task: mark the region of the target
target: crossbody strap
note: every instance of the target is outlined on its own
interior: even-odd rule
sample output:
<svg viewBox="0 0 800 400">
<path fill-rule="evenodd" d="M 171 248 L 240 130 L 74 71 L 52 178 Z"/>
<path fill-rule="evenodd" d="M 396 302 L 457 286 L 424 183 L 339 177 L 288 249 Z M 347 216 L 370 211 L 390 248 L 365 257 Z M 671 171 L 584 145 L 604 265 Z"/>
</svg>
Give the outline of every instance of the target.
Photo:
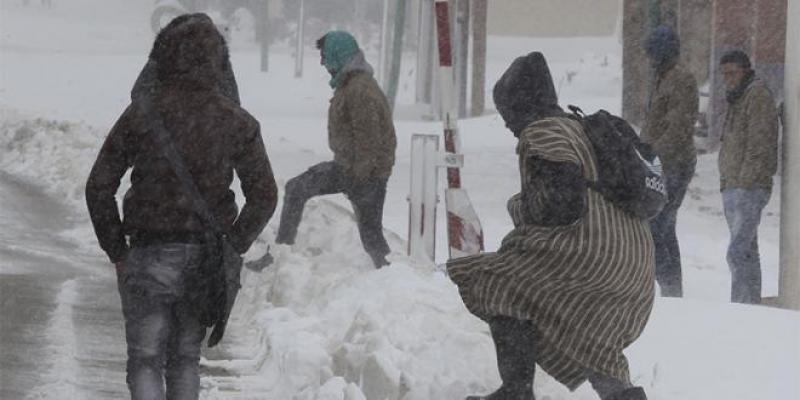
<svg viewBox="0 0 800 400">
<path fill-rule="evenodd" d="M 156 143 L 163 155 L 169 162 L 180 181 L 185 191 L 190 195 L 191 203 L 195 213 L 202 219 L 206 227 L 218 235 L 222 235 L 224 231 L 212 213 L 208 204 L 202 196 L 181 155 L 177 150 L 170 134 L 167 130 L 161 117 L 153 107 L 151 100 L 151 95 L 146 95 L 139 98 L 139 103 L 145 115 L 151 122 L 151 126 Z"/>
</svg>

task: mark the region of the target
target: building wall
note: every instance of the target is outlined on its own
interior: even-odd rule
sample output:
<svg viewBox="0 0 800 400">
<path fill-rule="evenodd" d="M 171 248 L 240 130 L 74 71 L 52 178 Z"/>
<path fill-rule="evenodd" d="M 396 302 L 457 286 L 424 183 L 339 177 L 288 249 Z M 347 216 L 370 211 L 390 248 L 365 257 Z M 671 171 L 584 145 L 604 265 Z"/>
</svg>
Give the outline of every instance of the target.
<svg viewBox="0 0 800 400">
<path fill-rule="evenodd" d="M 603 36 L 613 34 L 617 28 L 621 9 L 621 0 L 491 0 L 488 7 L 488 35 L 509 36 L 565 37 L 577 36 Z"/>
</svg>

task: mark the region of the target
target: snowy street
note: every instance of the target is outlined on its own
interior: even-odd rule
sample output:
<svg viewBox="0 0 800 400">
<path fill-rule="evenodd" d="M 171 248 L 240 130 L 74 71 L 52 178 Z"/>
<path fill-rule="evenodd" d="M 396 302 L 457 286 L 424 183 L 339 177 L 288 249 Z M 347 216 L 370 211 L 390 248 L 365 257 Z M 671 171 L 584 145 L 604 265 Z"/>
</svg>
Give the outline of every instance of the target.
<svg viewBox="0 0 800 400">
<path fill-rule="evenodd" d="M 470 394 L 491 392 L 500 382 L 489 327 L 466 310 L 454 284 L 430 263 L 412 261 L 406 256 L 411 135 L 416 133 L 441 134 L 442 125 L 414 106 L 415 58 L 411 52 L 403 61 L 395 120 L 398 146 L 384 211 L 384 232 L 391 247 L 390 266 L 376 271 L 360 243 L 351 205 L 341 194 L 314 199 L 307 204 L 295 246 L 274 244 L 286 181 L 317 163 L 332 158 L 327 142 L 326 119 L 331 91 L 311 40 L 306 47 L 303 78 L 295 78 L 292 43 L 277 43 L 271 48 L 269 73 L 260 72 L 258 46 L 235 34 L 229 48 L 244 108 L 258 120 L 281 197 L 276 213 L 245 257 L 246 261 L 258 259 L 269 249 L 276 262 L 262 272 L 242 271 L 242 287 L 221 348 L 202 350 L 200 399 L 385 400 L 459 400 Z M 114 268 L 98 245 L 86 208 L 84 189 L 89 171 L 108 131 L 130 101 L 130 89 L 145 61 L 154 37 L 148 26 L 152 0 L 56 0 L 54 8 L 22 7 L 18 0 L 0 0 L 0 400 L 110 399 L 129 398 L 125 382 L 125 340 Z M 681 242 L 685 299 L 657 298 L 645 332 L 626 352 L 634 384 L 645 388 L 651 400 L 800 400 L 800 313 L 792 311 L 729 303 L 731 281 L 725 257 L 729 234 L 722 210 L 716 153 L 701 155 L 678 219 L 678 235 Z M 536 49 L 547 55 L 562 105 L 576 104 L 589 113 L 601 108 L 620 113 L 622 88 L 621 45 L 618 37 L 532 38 L 490 36 L 488 46 L 486 115 L 459 121 L 465 163 L 461 177 L 483 226 L 487 251 L 494 251 L 512 226 L 505 201 L 520 190 L 516 142 L 492 107 L 491 87 L 514 57 Z M 777 295 L 779 267 L 780 184 L 763 213 L 759 234 L 765 298 Z M 534 384 L 538 400 L 598 400 L 587 383 L 572 393 L 539 369 Z M 439 202 L 436 264 L 447 260 L 444 204 Z M 130 183 L 127 175 L 116 197 L 119 203 Z M 373 48 L 366 50 L 368 62 L 377 63 L 378 52 Z M 237 179 L 233 184 L 240 207 L 242 196 Z"/>
<path fill-rule="evenodd" d="M 125 396 L 124 375 L 124 346 L 120 339 L 123 334 L 118 295 L 113 284 L 111 270 L 104 260 L 94 255 L 81 255 L 76 247 L 58 236 L 57 232 L 65 228 L 70 217 L 68 209 L 31 186 L 0 173 L 0 223 L 4 228 L 0 234 L 0 250 L 3 272 L 14 271 L 0 275 L 0 337 L 4 338 L 0 352 L 0 399 L 38 398 L 49 393 L 61 393 L 64 398 L 119 398 Z"/>
</svg>

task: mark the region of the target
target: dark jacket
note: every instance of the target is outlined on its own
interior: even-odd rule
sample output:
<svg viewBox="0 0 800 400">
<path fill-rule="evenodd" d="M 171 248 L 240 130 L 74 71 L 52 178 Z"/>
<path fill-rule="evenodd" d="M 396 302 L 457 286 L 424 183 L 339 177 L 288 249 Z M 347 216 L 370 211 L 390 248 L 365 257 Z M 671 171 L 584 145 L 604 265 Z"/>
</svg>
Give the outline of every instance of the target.
<svg viewBox="0 0 800 400">
<path fill-rule="evenodd" d="M 694 143 L 694 128 L 698 113 L 698 93 L 696 81 L 689 71 L 677 63 L 673 66 L 658 74 L 656 79 L 655 86 L 650 98 L 648 111 L 641 136 L 642 140 L 651 145 L 660 157 L 667 175 L 671 176 L 680 172 L 693 169 L 696 163 L 696 151 Z"/>
<path fill-rule="evenodd" d="M 520 153 L 521 193 L 512 197 L 509 204 L 517 204 L 526 216 L 525 223 L 541 226 L 567 225 L 578 219 L 585 211 L 586 183 L 580 168 L 571 163 L 546 160 L 534 155 L 526 156 Z M 541 53 L 534 52 L 515 60 L 494 86 L 493 97 L 497 108 L 507 126 L 517 137 L 534 122 L 548 118 L 567 117 L 560 107 L 547 63 Z"/>
<path fill-rule="evenodd" d="M 221 93 L 218 82 L 223 64 L 224 42 L 209 19 L 177 28 L 172 36 L 159 37 L 154 46 L 157 63 L 158 88 L 151 93 L 154 110 L 160 114 L 165 126 L 201 193 L 218 220 L 228 231 L 231 243 L 241 253 L 246 251 L 269 220 L 276 205 L 277 191 L 270 165 L 261 136 L 258 122 L 232 100 Z M 173 238 L 179 240 L 205 231 L 204 223 L 193 211 L 189 198 L 161 149 L 156 147 L 151 126 L 152 116 L 144 115 L 138 101 L 134 100 L 127 108 L 108 135 L 93 167 L 86 186 L 87 205 L 100 244 L 113 263 L 123 260 L 128 249 L 125 235 Z M 121 178 L 132 167 L 131 185 L 123 200 L 124 221 L 120 218 L 115 197 Z M 244 208 L 239 212 L 231 188 L 234 170 L 240 180 L 245 199 Z"/>
<path fill-rule="evenodd" d="M 773 96 L 766 84 L 759 79 L 755 79 L 746 88 L 741 96 L 736 98 L 732 104 L 728 104 L 718 163 L 719 165 L 721 190 L 728 188 L 752 189 L 759 188 L 772 190 L 772 177 L 777 171 L 778 149 L 778 116 Z"/>
<path fill-rule="evenodd" d="M 390 176 L 395 159 L 396 137 L 390 109 L 386 98 L 374 78 L 367 72 L 357 71 L 349 74 L 335 91 L 330 103 L 328 125 L 329 145 L 334 155 L 334 161 L 343 168 L 348 177 L 356 181 L 364 181 L 374 178 L 386 179 Z"/>
</svg>

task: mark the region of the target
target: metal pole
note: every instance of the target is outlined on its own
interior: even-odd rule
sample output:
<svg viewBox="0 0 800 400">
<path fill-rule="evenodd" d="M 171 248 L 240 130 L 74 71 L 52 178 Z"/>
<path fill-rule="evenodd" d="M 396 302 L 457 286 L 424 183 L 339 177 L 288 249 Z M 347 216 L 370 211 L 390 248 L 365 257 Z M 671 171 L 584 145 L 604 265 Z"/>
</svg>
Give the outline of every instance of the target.
<svg viewBox="0 0 800 400">
<path fill-rule="evenodd" d="M 471 106 L 471 116 L 479 116 L 483 114 L 485 107 L 486 54 L 487 46 L 487 24 L 488 4 L 487 0 L 472 0 L 473 10 L 472 9 L 473 43 Z"/>
<path fill-rule="evenodd" d="M 389 17 L 389 0 L 383 0 L 383 12 L 381 25 L 380 48 L 380 54 L 378 70 L 378 81 L 385 90 L 388 86 L 387 72 L 387 60 L 389 49 L 388 41 L 389 37 L 388 27 L 389 25 L 388 21 Z"/>
<path fill-rule="evenodd" d="M 416 104 L 430 104 L 432 101 L 432 61 L 433 27 L 432 20 L 433 2 L 430 0 L 420 0 L 419 5 L 418 16 L 419 22 L 417 50 L 417 57 L 415 98 Z"/>
<path fill-rule="evenodd" d="M 461 189 L 460 169 L 450 164 L 447 169 L 448 188 L 446 192 L 446 201 L 449 253 L 451 258 L 477 253 L 483 250 L 483 231 L 477 216 L 465 190 Z M 439 64 L 439 83 L 441 90 L 442 117 L 444 124 L 444 141 L 445 151 L 455 157 L 461 153 L 461 149 L 458 132 L 456 105 L 453 99 L 455 93 L 454 88 L 450 18 L 449 8 L 447 0 L 436 0 L 435 7 Z"/>
<path fill-rule="evenodd" d="M 458 95 L 458 114 L 460 118 L 466 118 L 467 102 L 468 68 L 469 54 L 469 4 L 467 0 L 456 0 L 456 12 L 455 21 L 457 36 L 458 36 L 456 50 L 456 82 L 458 89 L 457 93 Z"/>
<path fill-rule="evenodd" d="M 405 20 L 407 4 L 407 0 L 398 0 L 397 5 L 393 37 L 392 56 L 391 69 L 387 94 L 390 106 L 394 109 L 398 88 L 402 54 L 403 48 L 403 35 L 405 27 Z"/>
<path fill-rule="evenodd" d="M 260 10 L 261 12 L 259 18 L 257 18 L 256 24 L 258 36 L 258 40 L 260 44 L 261 63 L 260 66 L 262 72 L 268 72 L 269 66 L 269 47 L 271 39 L 270 35 L 269 14 L 270 0 L 265 0 L 259 4 Z"/>
<path fill-rule="evenodd" d="M 298 23 L 297 32 L 297 36 L 295 64 L 295 78 L 299 78 L 302 77 L 303 71 L 304 35 L 305 15 L 305 8 L 304 6 L 305 0 L 300 0 L 300 6 Z"/>
<path fill-rule="evenodd" d="M 642 126 L 645 109 L 645 101 L 647 94 L 647 82 L 649 78 L 649 68 L 644 49 L 644 41 L 647 35 L 648 17 L 647 4 L 640 0 L 623 0 L 623 25 L 622 29 L 623 39 L 623 76 L 622 117 L 632 124 Z"/>
<path fill-rule="evenodd" d="M 791 0 L 788 6 L 788 11 L 784 90 L 785 104 L 784 103 L 783 163 L 781 201 L 781 224 L 780 279 L 779 296 L 781 305 L 786 308 L 800 310 L 800 1 Z"/>
</svg>

